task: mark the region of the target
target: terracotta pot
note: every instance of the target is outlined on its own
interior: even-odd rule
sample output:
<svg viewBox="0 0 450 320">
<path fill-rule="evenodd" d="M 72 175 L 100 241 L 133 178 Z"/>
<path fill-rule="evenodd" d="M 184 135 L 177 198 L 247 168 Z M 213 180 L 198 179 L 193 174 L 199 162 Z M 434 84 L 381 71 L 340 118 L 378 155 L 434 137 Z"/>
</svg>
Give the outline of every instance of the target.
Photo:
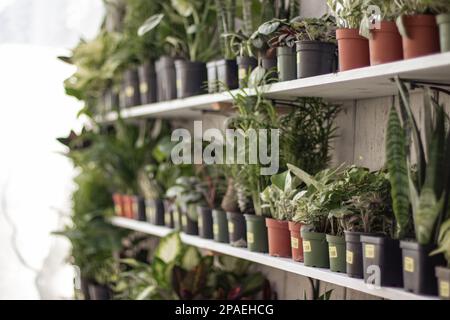
<svg viewBox="0 0 450 320">
<path fill-rule="evenodd" d="M 119 216 L 124 216 L 124 211 L 122 195 L 118 193 L 114 193 L 112 196 L 114 205 L 114 210 L 116 215 Z"/>
<path fill-rule="evenodd" d="M 292 260 L 302 262 L 303 260 L 303 248 L 302 239 L 300 233 L 300 231 L 302 224 L 289 221 L 288 226 L 290 233 L 291 240 L 291 244 Z"/>
<path fill-rule="evenodd" d="M 123 216 L 127 218 L 133 219 L 133 197 L 128 195 L 122 195 L 123 207 Z"/>
<path fill-rule="evenodd" d="M 406 59 L 418 57 L 435 53 L 440 52 L 439 35 L 436 19 L 434 15 L 414 15 L 410 16 L 403 16 L 403 22 L 408 36 L 402 38 L 403 42 L 404 58 Z"/>
<path fill-rule="evenodd" d="M 290 231 L 289 233 L 288 221 L 283 221 L 277 220 L 270 218 L 266 218 L 266 225 L 268 229 L 269 254 L 272 256 L 289 258 L 292 257 L 291 246 Z"/>
<path fill-rule="evenodd" d="M 450 13 L 444 14 L 446 13 L 442 14 L 441 14 L 436 17 L 437 23 L 439 27 L 440 43 L 441 52 L 449 52 L 450 50 Z"/>
<path fill-rule="evenodd" d="M 403 59 L 403 54 L 402 39 L 397 27 L 396 23 L 392 21 L 382 21 L 380 25 L 380 29 L 371 30 L 372 37 L 369 41 L 370 61 L 370 65 L 375 65 L 401 60 Z"/>
<path fill-rule="evenodd" d="M 339 70 L 344 71 L 368 66 L 370 65 L 369 44 L 369 40 L 359 35 L 359 29 L 342 29 L 336 29 L 336 37 L 338 41 L 339 59 Z"/>
</svg>

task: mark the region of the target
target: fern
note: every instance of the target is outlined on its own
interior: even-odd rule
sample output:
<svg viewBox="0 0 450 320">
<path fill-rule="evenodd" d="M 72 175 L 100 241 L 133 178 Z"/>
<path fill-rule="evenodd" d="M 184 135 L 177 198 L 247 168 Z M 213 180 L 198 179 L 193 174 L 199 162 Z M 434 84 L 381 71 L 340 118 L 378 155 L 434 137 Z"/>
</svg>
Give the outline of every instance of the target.
<svg viewBox="0 0 450 320">
<path fill-rule="evenodd" d="M 406 157 L 406 140 L 405 133 L 402 127 L 395 107 L 392 107 L 390 111 L 386 137 L 386 149 L 387 165 L 389 172 L 389 178 L 391 185 L 391 194 L 393 202 L 393 209 L 397 224 L 396 237 L 401 239 L 405 236 L 410 222 L 409 205 L 409 185 L 408 171 Z"/>
</svg>

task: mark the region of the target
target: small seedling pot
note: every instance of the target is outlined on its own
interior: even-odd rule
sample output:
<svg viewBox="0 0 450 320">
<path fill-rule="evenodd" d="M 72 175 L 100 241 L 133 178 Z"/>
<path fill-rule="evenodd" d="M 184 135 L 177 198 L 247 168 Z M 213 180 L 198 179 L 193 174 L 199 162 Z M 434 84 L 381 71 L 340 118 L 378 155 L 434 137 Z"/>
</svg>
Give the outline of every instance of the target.
<svg viewBox="0 0 450 320">
<path fill-rule="evenodd" d="M 239 247 L 247 247 L 246 230 L 246 224 L 244 216 L 242 213 L 227 212 L 228 228 L 229 238 L 229 242 L 232 246 Z"/>
<path fill-rule="evenodd" d="M 246 79 L 253 69 L 255 69 L 258 64 L 258 61 L 254 57 L 238 56 L 236 60 L 237 61 L 238 69 L 238 74 L 239 88 L 245 88 L 247 85 Z"/>
<path fill-rule="evenodd" d="M 403 21 L 408 37 L 402 37 L 403 47 L 403 54 L 405 59 L 415 58 L 436 53 L 440 51 L 439 32 L 437 25 L 435 15 L 410 15 L 403 17 Z"/>
<path fill-rule="evenodd" d="M 361 238 L 362 235 L 370 235 L 369 233 L 355 232 L 348 231 L 344 231 L 346 244 L 346 271 L 348 276 L 355 278 L 364 279 L 363 256 Z"/>
<path fill-rule="evenodd" d="M 139 196 L 132 196 L 133 206 L 133 218 L 139 221 L 146 221 L 146 209 L 145 200 L 143 197 Z"/>
<path fill-rule="evenodd" d="M 114 193 L 112 196 L 114 205 L 114 209 L 115 215 L 120 216 L 124 216 L 124 209 L 123 198 L 121 194 L 119 193 Z"/>
<path fill-rule="evenodd" d="M 153 103 L 157 101 L 157 88 L 155 67 L 152 62 L 148 61 L 139 66 L 138 73 L 139 71 L 139 78 L 140 82 L 139 89 L 141 97 L 141 104 L 148 104 Z"/>
<path fill-rule="evenodd" d="M 130 107 L 137 106 L 141 104 L 141 100 L 139 88 L 139 78 L 137 68 L 133 67 L 125 71 L 123 76 L 122 85 L 123 107 L 127 108 Z"/>
<path fill-rule="evenodd" d="M 345 273 L 346 271 L 346 245 L 344 237 L 330 235 L 326 234 L 326 239 L 328 243 L 329 258 L 330 266 L 330 270 L 334 272 L 338 272 Z"/>
<path fill-rule="evenodd" d="M 296 58 L 295 49 L 292 47 L 283 46 L 277 48 L 277 61 L 278 77 L 279 81 L 287 81 L 292 80 L 297 78 L 296 63 Z"/>
<path fill-rule="evenodd" d="M 147 221 L 155 225 L 161 226 L 165 225 L 164 208 L 164 204 L 162 200 L 160 199 L 148 199 L 145 201 L 145 205 L 146 217 Z"/>
<path fill-rule="evenodd" d="M 303 246 L 302 239 L 300 233 L 301 228 L 302 224 L 289 221 L 288 226 L 289 227 L 291 244 L 292 258 L 295 261 L 302 262 L 303 260 Z"/>
<path fill-rule="evenodd" d="M 365 38 L 359 35 L 359 29 L 349 29 L 343 28 L 336 30 L 336 37 L 338 41 L 339 70 L 344 71 L 368 66 L 370 65 L 369 44 L 368 39 Z"/>
<path fill-rule="evenodd" d="M 213 225 L 213 230 L 214 240 L 217 242 L 225 243 L 229 243 L 228 221 L 226 212 L 218 209 L 214 209 L 213 211 L 212 209 Z"/>
<path fill-rule="evenodd" d="M 441 52 L 449 52 L 450 50 L 450 13 L 446 13 L 448 14 L 441 14 L 436 17 L 436 19 L 439 29 L 440 42 L 440 46 Z"/>
<path fill-rule="evenodd" d="M 112 294 L 111 290 L 108 286 L 97 284 L 92 282 L 88 284 L 88 288 L 90 300 L 111 300 L 112 296 Z"/>
<path fill-rule="evenodd" d="M 329 263 L 328 244 L 326 240 L 326 234 L 324 233 L 311 232 L 307 231 L 302 228 L 301 230 L 301 234 L 303 241 L 303 245 L 304 265 L 307 266 L 322 268 L 329 268 Z"/>
<path fill-rule="evenodd" d="M 402 259 L 402 255 L 398 240 L 382 236 L 370 236 L 362 235 L 361 239 L 363 251 L 363 263 L 364 279 L 366 283 L 382 286 L 403 287 Z"/>
<path fill-rule="evenodd" d="M 400 246 L 402 250 L 403 266 L 403 281 L 404 289 L 417 294 L 434 295 L 438 294 L 437 284 L 435 280 L 435 268 L 440 265 L 444 264 L 444 260 L 443 255 L 438 255 L 430 256 L 431 251 L 435 249 L 435 245 L 421 245 L 416 242 L 410 241 L 401 241 Z"/>
<path fill-rule="evenodd" d="M 164 209 L 164 225 L 169 228 L 174 228 L 173 210 L 174 204 L 172 204 L 169 200 L 165 199 L 164 201 L 163 199 Z"/>
<path fill-rule="evenodd" d="M 199 233 L 200 237 L 207 239 L 213 239 L 213 224 L 212 211 L 209 207 L 201 206 L 197 206 L 198 220 L 198 225 Z"/>
<path fill-rule="evenodd" d="M 201 94 L 205 93 L 205 86 L 207 79 L 207 75 L 206 64 L 202 62 L 197 62 L 182 60 L 176 60 L 175 63 L 176 76 L 177 98 L 184 98 Z"/>
<path fill-rule="evenodd" d="M 236 60 L 232 59 L 224 59 L 216 62 L 217 68 L 218 91 L 222 92 L 229 89 L 235 89 L 239 87 L 238 74 L 238 68 Z"/>
<path fill-rule="evenodd" d="M 130 219 L 134 219 L 133 210 L 133 197 L 128 195 L 122 195 L 123 209 L 123 216 Z"/>
<path fill-rule="evenodd" d="M 217 67 L 217 61 L 211 61 L 206 64 L 207 72 L 208 89 L 208 93 L 214 93 L 218 92 L 219 88 L 218 82 Z"/>
<path fill-rule="evenodd" d="M 266 223 L 268 236 L 269 246 L 269 254 L 272 256 L 288 258 L 292 258 L 291 243 L 290 234 L 288 225 L 288 221 L 283 221 L 277 220 L 270 218 L 266 218 Z"/>
<path fill-rule="evenodd" d="M 176 82 L 176 74 L 175 70 L 174 59 L 168 56 L 162 56 L 155 64 L 157 84 L 157 95 L 158 101 L 166 101 L 178 98 L 177 97 Z"/>
<path fill-rule="evenodd" d="M 305 78 L 320 75 L 332 73 L 336 71 L 337 62 L 336 53 L 336 45 L 332 43 L 328 43 L 316 41 L 300 41 L 296 43 L 297 56 L 296 60 L 297 66 L 297 78 Z"/>
<path fill-rule="evenodd" d="M 436 267 L 435 272 L 438 281 L 438 290 L 440 299 L 445 300 L 450 300 L 450 268 L 440 267 Z"/>
<path fill-rule="evenodd" d="M 191 235 L 199 235 L 198 224 L 197 204 L 188 204 L 187 209 L 182 215 L 181 217 L 182 221 L 182 229 L 186 234 Z"/>
<path fill-rule="evenodd" d="M 246 222 L 247 236 L 247 247 L 250 251 L 254 252 L 258 252 L 267 253 L 268 251 L 268 240 L 267 231 L 265 223 L 265 217 L 261 216 L 254 215 L 248 214 L 244 214 Z"/>
<path fill-rule="evenodd" d="M 374 29 L 370 31 L 371 37 L 369 40 L 370 64 L 375 65 L 397 61 L 403 59 L 403 54 L 402 39 L 397 27 L 396 23 L 392 21 L 380 21 L 380 29 Z"/>
</svg>

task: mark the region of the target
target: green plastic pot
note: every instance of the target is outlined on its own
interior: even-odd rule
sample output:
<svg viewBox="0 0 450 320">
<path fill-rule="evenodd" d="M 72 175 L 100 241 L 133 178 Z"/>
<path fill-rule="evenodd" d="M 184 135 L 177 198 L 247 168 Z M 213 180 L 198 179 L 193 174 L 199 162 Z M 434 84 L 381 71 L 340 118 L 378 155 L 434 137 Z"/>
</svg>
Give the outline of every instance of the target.
<svg viewBox="0 0 450 320">
<path fill-rule="evenodd" d="M 228 221 L 227 218 L 226 212 L 221 210 L 215 209 L 216 210 L 212 210 L 213 224 L 213 232 L 214 240 L 217 242 L 225 243 L 229 243 Z"/>
<path fill-rule="evenodd" d="M 297 78 L 296 54 L 294 47 L 290 47 L 284 46 L 286 47 L 277 47 L 277 59 L 278 77 L 279 81 L 286 81 L 293 80 Z"/>
<path fill-rule="evenodd" d="M 446 14 L 441 14 L 436 17 L 437 23 L 439 27 L 440 41 L 441 52 L 450 52 L 450 14 L 448 13 Z"/>
<path fill-rule="evenodd" d="M 303 241 L 304 265 L 307 266 L 322 268 L 329 268 L 329 263 L 328 244 L 326 240 L 326 234 L 324 233 L 311 232 L 304 229 L 301 229 L 301 234 Z"/>
<path fill-rule="evenodd" d="M 265 217 L 254 215 L 244 214 L 246 220 L 247 236 L 247 247 L 250 251 L 254 252 L 258 252 L 267 253 L 268 251 L 268 242 L 267 229 L 265 223 Z"/>
<path fill-rule="evenodd" d="M 327 234 L 326 239 L 328 243 L 329 255 L 330 266 L 330 270 L 334 272 L 339 272 L 346 273 L 346 245 L 345 238 L 340 236 L 333 236 Z"/>
</svg>

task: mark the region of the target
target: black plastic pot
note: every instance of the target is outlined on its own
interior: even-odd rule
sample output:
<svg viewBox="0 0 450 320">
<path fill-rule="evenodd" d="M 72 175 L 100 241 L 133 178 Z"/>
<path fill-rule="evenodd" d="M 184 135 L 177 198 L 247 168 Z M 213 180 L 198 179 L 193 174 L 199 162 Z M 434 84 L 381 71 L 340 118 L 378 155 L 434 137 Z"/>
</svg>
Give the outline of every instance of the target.
<svg viewBox="0 0 450 320">
<path fill-rule="evenodd" d="M 139 89 L 139 78 L 137 68 L 133 67 L 125 71 L 123 77 L 122 83 L 122 87 L 123 107 L 127 108 L 130 107 L 136 106 L 141 104 L 141 99 Z"/>
<path fill-rule="evenodd" d="M 450 300 L 450 268 L 440 267 L 435 268 L 435 273 L 438 280 L 438 285 L 439 297 L 443 300 Z"/>
<path fill-rule="evenodd" d="M 239 247 L 247 247 L 246 230 L 246 224 L 244 216 L 242 213 L 227 212 L 228 228 L 229 238 L 229 242 L 232 246 Z"/>
<path fill-rule="evenodd" d="M 101 285 L 90 282 L 88 287 L 89 291 L 90 300 L 111 300 L 112 296 L 110 288 L 104 285 Z"/>
<path fill-rule="evenodd" d="M 246 80 L 248 76 L 254 68 L 258 65 L 258 61 L 254 58 L 252 57 L 238 56 L 236 60 L 237 61 L 238 69 L 238 74 L 239 88 L 244 88 L 248 85 Z"/>
<path fill-rule="evenodd" d="M 219 88 L 219 85 L 217 81 L 218 77 L 217 72 L 217 61 L 211 61 L 206 64 L 207 72 L 208 89 L 208 93 L 214 93 L 218 92 Z"/>
<path fill-rule="evenodd" d="M 133 213 L 134 219 L 138 220 L 139 221 L 146 221 L 146 205 L 145 200 L 143 197 L 139 196 L 134 196 L 133 199 Z"/>
<path fill-rule="evenodd" d="M 416 242 L 410 241 L 400 241 L 400 247 L 402 248 L 403 266 L 403 286 L 405 290 L 418 294 L 437 295 L 438 291 L 437 284 L 435 280 L 435 268 L 440 265 L 444 264 L 444 260 L 443 255 L 436 255 L 430 256 L 431 251 L 435 249 L 435 245 L 421 245 Z"/>
<path fill-rule="evenodd" d="M 201 206 L 197 206 L 198 220 L 198 225 L 199 233 L 200 237 L 207 239 L 213 239 L 213 226 L 212 211 L 209 207 Z"/>
<path fill-rule="evenodd" d="M 212 210 L 213 224 L 213 230 L 214 240 L 217 242 L 225 243 L 229 243 L 228 223 L 227 216 L 226 212 L 221 210 L 215 209 L 216 210 Z"/>
<path fill-rule="evenodd" d="M 364 279 L 363 256 L 361 238 L 362 235 L 370 235 L 367 233 L 345 231 L 346 251 L 346 271 L 348 276 L 355 278 Z"/>
<path fill-rule="evenodd" d="M 328 235 L 327 233 L 326 237 L 328 244 L 329 254 L 330 270 L 334 272 L 339 272 L 346 273 L 346 246 L 344 237 Z"/>
<path fill-rule="evenodd" d="M 329 255 L 328 244 L 326 238 L 326 234 L 324 233 L 311 232 L 306 230 L 303 226 L 301 230 L 301 234 L 303 241 L 303 245 L 304 265 L 307 266 L 322 268 L 329 268 Z"/>
<path fill-rule="evenodd" d="M 235 89 L 239 87 L 238 72 L 238 68 L 236 60 L 223 59 L 216 62 L 217 72 L 218 87 L 218 91 L 222 92 L 228 89 Z"/>
<path fill-rule="evenodd" d="M 403 286 L 402 259 L 402 255 L 398 240 L 396 240 L 381 236 L 370 236 L 362 235 L 361 239 L 363 250 L 363 263 L 364 279 L 366 283 L 368 283 L 383 286 L 388 286 L 399 287 Z"/>
<path fill-rule="evenodd" d="M 162 56 L 155 64 L 157 84 L 157 95 L 158 101 L 166 101 L 176 99 L 177 95 L 176 84 L 176 75 L 175 70 L 174 59 L 168 56 Z"/>
<path fill-rule="evenodd" d="M 266 225 L 265 221 L 265 217 L 256 215 L 244 214 L 246 222 L 247 237 L 246 235 L 247 243 L 247 247 L 250 251 L 254 252 L 258 252 L 267 253 L 268 251 L 268 237 Z"/>
<path fill-rule="evenodd" d="M 160 199 L 147 199 L 145 202 L 145 208 L 147 221 L 151 223 L 152 224 L 161 226 L 165 225 L 164 212 L 164 204 L 162 200 Z"/>
<path fill-rule="evenodd" d="M 296 63 L 296 58 L 295 49 L 287 46 L 277 47 L 277 61 L 278 77 L 279 81 L 287 81 L 292 80 L 297 78 Z"/>
<path fill-rule="evenodd" d="M 300 41 L 296 43 L 297 57 L 297 78 L 305 78 L 319 75 L 332 73 L 336 71 L 337 65 L 336 46 L 335 44 L 316 41 Z"/>
<path fill-rule="evenodd" d="M 202 62 L 197 62 L 182 60 L 175 60 L 176 80 L 177 98 L 184 98 L 201 94 L 205 93 L 205 86 L 207 79 L 207 73 L 206 64 Z"/>
<path fill-rule="evenodd" d="M 265 57 L 261 59 L 261 67 L 265 69 L 266 71 L 270 73 L 269 77 L 268 75 L 268 80 L 277 80 L 278 76 L 277 69 L 277 59 L 276 57 L 272 58 L 267 58 Z"/>
<path fill-rule="evenodd" d="M 174 228 L 173 213 L 173 207 L 174 205 L 168 200 L 163 200 L 164 208 L 164 224 L 165 226 L 170 228 Z"/>
<path fill-rule="evenodd" d="M 116 110 L 120 105 L 120 101 L 119 94 L 112 89 L 113 88 L 107 88 L 103 94 L 103 110 L 101 111 L 108 112 L 114 110 Z"/>
<path fill-rule="evenodd" d="M 189 204 L 187 207 L 186 211 L 182 213 L 182 222 L 183 230 L 186 234 L 193 235 L 198 235 L 199 233 L 198 225 L 198 221 L 197 204 Z"/>
<path fill-rule="evenodd" d="M 157 90 L 156 75 L 155 68 L 153 63 L 149 61 L 141 65 L 138 70 L 139 74 L 140 86 L 139 86 L 141 98 L 141 104 L 148 104 L 153 103 L 157 101 Z"/>
</svg>

